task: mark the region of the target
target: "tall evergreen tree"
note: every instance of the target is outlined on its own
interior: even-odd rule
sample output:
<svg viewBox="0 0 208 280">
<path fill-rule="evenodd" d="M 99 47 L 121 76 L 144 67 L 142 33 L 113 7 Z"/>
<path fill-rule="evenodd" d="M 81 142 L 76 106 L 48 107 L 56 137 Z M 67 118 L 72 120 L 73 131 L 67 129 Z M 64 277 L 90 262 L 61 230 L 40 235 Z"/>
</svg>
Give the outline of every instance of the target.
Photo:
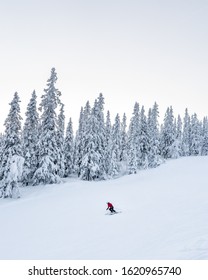
<svg viewBox="0 0 208 280">
<path fill-rule="evenodd" d="M 118 163 L 117 161 L 115 152 L 113 148 L 112 135 L 112 128 L 110 116 L 110 112 L 108 111 L 107 110 L 106 122 L 105 126 L 106 130 L 105 135 L 106 139 L 105 140 L 106 145 L 105 150 L 105 169 L 106 177 L 108 178 L 112 178 L 118 175 Z"/>
<path fill-rule="evenodd" d="M 176 142 L 175 128 L 174 123 L 174 119 L 172 106 L 171 106 L 167 108 L 164 120 L 164 124 L 161 133 L 161 148 L 162 156 L 166 159 L 175 157 L 176 150 L 175 140 Z"/>
<path fill-rule="evenodd" d="M 120 117 L 118 113 L 115 118 L 115 121 L 112 128 L 112 143 L 113 147 L 112 148 L 114 149 L 116 157 L 117 162 L 120 162 L 121 160 L 121 126 Z"/>
<path fill-rule="evenodd" d="M 201 130 L 200 123 L 197 117 L 196 113 L 191 116 L 190 134 L 190 155 L 192 155 L 196 156 L 201 154 Z"/>
<path fill-rule="evenodd" d="M 94 105 L 91 111 L 91 113 L 87 122 L 84 122 L 82 148 L 83 153 L 82 154 L 80 169 L 80 175 L 83 180 L 89 180 L 104 179 L 106 178 L 105 169 L 105 161 L 104 163 L 105 155 L 105 149 L 106 145 L 105 140 L 105 128 L 103 111 L 104 99 L 101 93 L 96 101 L 95 99 Z"/>
<path fill-rule="evenodd" d="M 23 170 L 23 174 L 22 179 L 23 185 L 29 185 L 32 183 L 32 179 L 38 165 L 38 146 L 37 146 L 39 134 L 39 116 L 37 110 L 37 96 L 35 91 L 33 91 L 32 96 L 29 103 L 27 107 L 26 115 L 26 119 L 24 124 L 22 136 L 23 144 L 23 153 L 25 160 Z"/>
<path fill-rule="evenodd" d="M 130 174 L 132 173 L 136 173 L 135 170 L 139 168 L 140 162 L 139 164 L 140 150 L 140 145 L 139 147 L 140 138 L 139 140 L 140 134 L 140 119 L 139 104 L 137 101 L 134 106 L 133 115 L 130 121 L 129 129 L 128 134 L 128 169 Z M 136 160 L 136 167 L 134 166 L 135 162 Z"/>
<path fill-rule="evenodd" d="M 203 156 L 207 156 L 208 154 L 208 118 L 206 117 L 204 117 L 203 120 L 202 135 L 201 151 L 201 155 Z"/>
<path fill-rule="evenodd" d="M 70 118 L 67 126 L 66 135 L 64 143 L 64 148 L 65 166 L 65 177 L 67 177 L 71 175 L 73 173 L 74 169 L 74 143 L 73 130 L 72 119 Z"/>
<path fill-rule="evenodd" d="M 104 179 L 106 177 L 105 170 L 105 158 L 106 140 L 106 133 L 104 115 L 104 104 L 105 104 L 103 95 L 104 94 L 100 93 L 98 99 L 97 106 L 98 104 L 97 109 L 96 116 L 99 128 L 99 129 L 97 132 L 98 135 L 99 133 L 99 140 L 97 144 L 98 146 L 98 148 L 97 148 L 100 154 L 100 163 L 99 161 L 100 171 L 101 171 L 99 176 Z"/>
<path fill-rule="evenodd" d="M 150 137 L 147 125 L 147 120 L 145 114 L 144 106 L 142 106 L 140 118 L 140 122 L 139 139 L 140 139 L 139 144 L 139 149 L 140 149 L 138 161 L 139 163 L 139 167 L 140 169 L 144 169 L 148 168 L 149 162 L 148 163 L 149 156 L 150 138 Z"/>
<path fill-rule="evenodd" d="M 41 127 L 39 143 L 39 157 L 38 161 L 39 163 L 38 168 L 35 173 L 33 177 L 33 185 L 42 184 L 49 184 L 56 183 L 60 182 L 60 178 L 58 174 L 58 156 L 59 150 L 57 142 L 57 121 L 56 110 L 57 106 L 61 104 L 59 96 L 60 97 L 61 93 L 56 89 L 55 84 L 57 80 L 57 75 L 53 67 L 51 71 L 51 75 L 47 83 L 47 87 L 44 91 L 46 93 L 42 96 L 42 100 L 40 105 L 40 109 L 42 113 L 41 120 Z"/>
<path fill-rule="evenodd" d="M 136 151 L 136 147 L 134 139 L 132 134 L 130 134 L 128 140 L 128 150 L 129 148 L 128 153 L 128 174 L 136 174 L 137 172 L 137 162 Z"/>
<path fill-rule="evenodd" d="M 134 106 L 133 115 L 130 121 L 129 129 L 128 134 L 128 145 L 127 143 L 128 151 L 128 174 L 133 174 L 137 173 L 137 169 L 139 168 L 139 158 L 140 154 L 139 143 L 140 139 L 139 139 L 140 119 L 139 104 L 136 102 Z"/>
<path fill-rule="evenodd" d="M 182 152 L 183 156 L 189 156 L 190 154 L 190 124 L 191 126 L 190 121 L 190 117 L 188 111 L 188 110 L 186 107 L 185 114 L 183 121 L 183 125 L 182 140 Z"/>
<path fill-rule="evenodd" d="M 62 103 L 61 106 L 60 112 L 58 116 L 57 127 L 57 137 L 58 155 L 58 175 L 62 178 L 63 178 L 65 174 L 65 166 L 64 149 L 64 139 L 65 123 L 64 106 Z"/>
<path fill-rule="evenodd" d="M 5 132 L 3 148 L 2 159 L 0 171 L 0 180 L 1 180 L 0 184 L 1 192 L 0 196 L 5 198 L 10 197 L 19 196 L 18 181 L 21 181 L 22 171 L 23 159 L 22 155 L 21 134 L 21 121 L 22 119 L 20 115 L 20 107 L 19 105 L 20 101 L 19 96 L 17 92 L 15 92 L 14 97 L 10 105 L 10 111 L 6 120 L 4 124 L 5 126 Z"/>
<path fill-rule="evenodd" d="M 84 155 L 84 150 L 86 134 L 86 131 L 88 127 L 90 119 L 91 113 L 91 107 L 89 101 L 87 101 L 85 107 L 84 106 L 84 110 L 82 106 L 81 108 L 79 120 L 79 125 L 78 130 L 76 134 L 75 143 L 74 162 L 75 162 L 74 167 L 74 168 L 80 178 L 81 173 L 81 169 L 82 159 Z"/>
<path fill-rule="evenodd" d="M 176 158 L 181 157 L 183 155 L 182 146 L 182 121 L 180 115 L 178 115 L 176 123 L 176 153 L 177 153 L 175 157 Z"/>
<path fill-rule="evenodd" d="M 155 102 L 152 109 L 149 110 L 148 117 L 148 122 L 149 140 L 150 140 L 149 147 L 149 151 L 148 156 L 149 160 L 148 160 L 150 169 L 151 168 L 154 168 L 158 166 L 162 163 L 162 159 L 160 153 L 160 149 L 159 124 L 158 120 L 159 116 L 159 113 L 158 104 Z"/>
<path fill-rule="evenodd" d="M 126 162 L 127 160 L 127 145 L 128 137 L 126 129 L 127 131 L 127 118 L 125 113 L 124 112 L 122 121 L 121 126 L 121 150 L 120 159 L 122 162 Z"/>
<path fill-rule="evenodd" d="M 97 99 L 96 99 L 90 115 L 89 121 L 85 123 L 84 131 L 83 144 L 83 151 L 81 160 L 80 171 L 80 175 L 81 179 L 89 181 L 93 180 L 100 179 L 100 172 L 101 174 L 100 166 L 99 164 L 101 159 L 101 155 L 99 149 L 100 139 L 98 134 L 99 128 L 99 122 L 97 116 L 98 107 L 98 103 Z"/>
</svg>

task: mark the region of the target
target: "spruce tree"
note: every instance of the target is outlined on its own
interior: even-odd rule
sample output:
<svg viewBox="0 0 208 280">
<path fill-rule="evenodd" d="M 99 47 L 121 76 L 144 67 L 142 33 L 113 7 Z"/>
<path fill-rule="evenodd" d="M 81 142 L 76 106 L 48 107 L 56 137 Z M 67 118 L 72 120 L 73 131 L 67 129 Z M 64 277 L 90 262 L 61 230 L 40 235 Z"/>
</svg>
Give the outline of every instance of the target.
<svg viewBox="0 0 208 280">
<path fill-rule="evenodd" d="M 126 129 L 127 129 L 127 118 L 125 113 L 124 112 L 122 121 L 121 126 L 121 149 L 120 158 L 121 162 L 124 162 L 124 164 L 127 160 L 127 141 L 128 137 Z"/>
<path fill-rule="evenodd" d="M 202 134 L 201 152 L 202 157 L 203 156 L 207 156 L 208 154 L 208 118 L 206 117 L 203 118 Z"/>
<path fill-rule="evenodd" d="M 190 117 L 188 111 L 188 110 L 186 107 L 185 114 L 183 121 L 183 125 L 182 138 L 182 155 L 185 156 L 189 156 L 190 154 L 190 125 L 191 127 L 190 121 Z"/>
<path fill-rule="evenodd" d="M 172 106 L 171 106 L 167 108 L 165 115 L 163 127 L 161 133 L 161 152 L 164 159 L 173 158 L 176 152 L 176 147 L 175 143 L 176 139 L 175 128 L 174 123 L 174 119 Z"/>
<path fill-rule="evenodd" d="M 83 138 L 82 152 L 83 150 L 80 168 L 80 175 L 83 180 L 91 180 L 104 179 L 106 178 L 105 167 L 105 161 L 104 163 L 105 155 L 105 132 L 103 112 L 103 107 L 104 101 L 101 93 L 99 98 L 95 100 L 88 122 L 83 123 L 85 124 L 83 129 L 84 133 Z"/>
<path fill-rule="evenodd" d="M 59 96 L 60 97 L 61 93 L 56 89 L 55 84 L 57 80 L 57 75 L 53 67 L 51 71 L 51 75 L 47 83 L 47 87 L 44 91 L 45 93 L 42 97 L 41 103 L 40 105 L 40 109 L 42 113 L 41 118 L 41 123 L 39 143 L 38 142 L 39 147 L 39 151 L 38 168 L 35 173 L 33 177 L 33 185 L 44 184 L 49 184 L 56 183 L 60 182 L 60 178 L 58 174 L 58 159 L 59 149 L 57 141 L 57 121 L 56 110 L 57 106 L 61 104 Z"/>
<path fill-rule="evenodd" d="M 134 106 L 133 116 L 132 117 L 130 121 L 129 129 L 128 134 L 128 144 L 127 142 L 128 151 L 127 156 L 128 154 L 128 174 L 136 174 L 139 167 L 139 157 L 140 153 L 139 148 L 139 135 L 140 123 L 139 104 L 136 102 Z"/>
<path fill-rule="evenodd" d="M 177 148 L 176 149 L 177 153 L 175 157 L 176 158 L 181 157 L 183 155 L 182 146 L 182 121 L 180 115 L 178 115 L 176 123 L 176 144 Z"/>
<path fill-rule="evenodd" d="M 20 115 L 20 105 L 19 107 L 20 100 L 17 92 L 15 92 L 14 97 L 10 105 L 10 111 L 6 120 L 4 124 L 5 126 L 5 130 L 4 141 L 3 145 L 2 158 L 0 172 L 0 180 L 1 180 L 0 184 L 1 192 L 0 196 L 4 198 L 11 197 L 20 197 L 18 184 L 21 180 L 22 172 L 22 168 L 24 160 L 22 156 L 21 133 L 21 121 L 22 119 Z"/>
<path fill-rule="evenodd" d="M 158 120 L 159 116 L 159 111 L 157 103 L 155 102 L 152 109 L 149 109 L 148 118 L 148 123 L 149 141 L 149 149 L 148 158 L 149 166 L 150 168 L 154 168 L 158 166 L 163 162 L 162 158 L 160 154 L 160 145 L 159 128 L 159 124 Z"/>
<path fill-rule="evenodd" d="M 79 125 L 78 130 L 76 134 L 75 141 L 74 162 L 74 168 L 79 178 L 81 174 L 81 167 L 82 159 L 84 154 L 83 150 L 84 150 L 86 134 L 86 130 L 89 124 L 91 113 L 91 107 L 89 101 L 87 101 L 85 107 L 84 106 L 84 110 L 82 106 L 81 108 L 79 120 Z"/>
<path fill-rule="evenodd" d="M 28 185 L 32 184 L 32 179 L 38 165 L 38 148 L 39 126 L 39 116 L 37 110 L 37 98 L 36 93 L 37 92 L 33 91 L 32 96 L 29 103 L 27 107 L 26 115 L 26 119 L 24 124 L 22 136 L 23 146 L 23 153 L 25 160 L 24 164 L 23 171 L 22 181 L 23 185 Z"/>
<path fill-rule="evenodd" d="M 62 178 L 64 177 L 65 173 L 65 167 L 64 150 L 64 139 L 65 123 L 64 106 L 65 105 L 61 104 L 60 112 L 58 116 L 57 127 L 57 137 L 58 155 L 58 164 L 57 162 L 58 168 L 58 175 Z"/>
<path fill-rule="evenodd" d="M 196 113 L 191 116 L 190 131 L 190 155 L 197 156 L 201 154 L 201 126 L 199 121 L 197 117 L 197 115 Z"/>
<path fill-rule="evenodd" d="M 99 145 L 99 141 L 100 141 L 98 133 L 99 129 L 99 123 L 97 118 L 98 104 L 98 103 L 96 99 L 90 115 L 88 122 L 86 122 L 83 130 L 84 132 L 82 149 L 83 147 L 80 169 L 80 175 L 81 179 L 89 181 L 93 180 L 100 179 L 100 171 L 101 173 L 99 162 L 100 164 L 101 155 L 99 149 L 98 150 Z"/>
<path fill-rule="evenodd" d="M 140 149 L 138 161 L 139 163 L 139 167 L 140 169 L 144 169 L 148 168 L 149 162 L 148 163 L 149 155 L 150 141 L 150 137 L 147 124 L 147 120 L 145 114 L 144 106 L 142 106 L 140 117 L 140 122 L 139 139 L 140 139 L 139 144 L 139 149 Z"/>
<path fill-rule="evenodd" d="M 74 171 L 74 143 L 73 130 L 72 119 L 70 118 L 68 123 L 66 131 L 66 135 L 64 143 L 64 149 L 65 167 L 65 177 L 69 177 Z"/>
<path fill-rule="evenodd" d="M 140 162 L 139 164 L 140 150 L 139 144 L 140 138 L 139 140 L 140 124 L 140 119 L 139 104 L 137 101 L 134 106 L 133 115 L 130 121 L 129 129 L 128 134 L 128 166 L 130 163 L 131 167 L 131 172 L 135 173 L 135 170 L 139 168 Z M 134 166 L 135 162 L 136 159 L 136 167 Z"/>
</svg>

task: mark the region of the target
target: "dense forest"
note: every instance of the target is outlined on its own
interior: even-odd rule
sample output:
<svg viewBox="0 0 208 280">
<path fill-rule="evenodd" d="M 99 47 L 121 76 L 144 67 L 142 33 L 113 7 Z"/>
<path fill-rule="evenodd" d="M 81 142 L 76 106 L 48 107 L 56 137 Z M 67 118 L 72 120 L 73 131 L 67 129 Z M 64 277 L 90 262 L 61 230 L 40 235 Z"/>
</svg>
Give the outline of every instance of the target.
<svg viewBox="0 0 208 280">
<path fill-rule="evenodd" d="M 16 91 L 10 105 L 10 110 L 5 122 L 5 131 L 0 137 L 0 198 L 20 197 L 19 186 L 33 186 L 41 184 L 51 184 L 61 182 L 61 178 L 73 176 L 77 176 L 83 180 L 103 180 L 117 177 L 126 174 L 136 174 L 140 169 L 155 168 L 168 159 L 186 156 L 201 156 L 208 155 L 208 117 L 199 120 L 196 113 L 190 116 L 187 108 L 183 117 L 179 115 L 175 117 L 171 106 L 167 108 L 162 124 L 159 124 L 159 108 L 157 103 L 147 110 L 136 101 L 134 105 L 128 127 L 126 113 L 121 117 L 118 113 L 112 122 L 109 110 L 104 116 L 104 98 L 101 93 L 91 106 L 89 101 L 81 108 L 78 129 L 74 134 L 72 121 L 70 117 L 65 130 L 65 122 L 64 105 L 61 100 L 61 92 L 56 88 L 57 74 L 53 67 L 50 76 L 38 107 L 37 102 L 37 96 L 35 91 L 33 92 L 25 114 L 25 120 L 23 126 L 20 108 L 20 97 Z"/>
</svg>

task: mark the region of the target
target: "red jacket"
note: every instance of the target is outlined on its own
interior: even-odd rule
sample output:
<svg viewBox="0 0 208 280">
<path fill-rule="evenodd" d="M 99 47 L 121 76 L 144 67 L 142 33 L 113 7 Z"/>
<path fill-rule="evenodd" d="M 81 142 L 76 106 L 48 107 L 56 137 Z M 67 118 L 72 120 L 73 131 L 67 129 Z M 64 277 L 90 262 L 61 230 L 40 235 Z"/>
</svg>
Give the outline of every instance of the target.
<svg viewBox="0 0 208 280">
<path fill-rule="evenodd" d="M 113 206 L 109 201 L 108 204 L 107 202 L 108 208 L 112 208 Z"/>
</svg>

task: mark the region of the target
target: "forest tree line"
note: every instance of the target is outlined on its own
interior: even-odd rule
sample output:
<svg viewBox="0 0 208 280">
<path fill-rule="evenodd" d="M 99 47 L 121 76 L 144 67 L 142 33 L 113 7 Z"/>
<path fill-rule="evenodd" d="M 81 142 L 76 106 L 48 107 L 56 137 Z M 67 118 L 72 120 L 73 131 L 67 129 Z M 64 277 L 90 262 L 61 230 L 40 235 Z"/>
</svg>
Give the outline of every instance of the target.
<svg viewBox="0 0 208 280">
<path fill-rule="evenodd" d="M 11 197 L 19 197 L 19 186 L 33 186 L 41 184 L 51 184 L 61 182 L 61 178 L 73 176 L 77 176 L 83 180 L 101 180 L 114 178 L 123 174 L 136 174 L 140 169 L 155 168 L 168 159 L 186 156 L 203 156 L 208 155 L 208 120 L 206 116 L 200 121 L 195 113 L 190 116 L 187 108 L 182 119 L 180 115 L 175 118 L 172 106 L 168 107 L 161 125 L 159 123 L 159 110 L 157 102 L 146 112 L 144 107 L 136 101 L 128 127 L 126 113 L 121 117 L 118 113 L 112 123 L 109 110 L 104 116 L 104 98 L 101 93 L 91 106 L 89 101 L 81 108 L 78 129 L 74 135 L 72 121 L 70 117 L 65 130 L 65 122 L 64 105 L 61 101 L 61 92 L 56 88 L 57 76 L 56 71 L 53 67 L 39 106 L 37 106 L 37 96 L 34 90 L 27 108 L 25 121 L 22 128 L 22 118 L 20 112 L 20 99 L 18 93 L 16 92 L 10 105 L 10 110 L 5 122 L 5 131 L 0 138 L 0 197 L 4 198 Z"/>
</svg>

